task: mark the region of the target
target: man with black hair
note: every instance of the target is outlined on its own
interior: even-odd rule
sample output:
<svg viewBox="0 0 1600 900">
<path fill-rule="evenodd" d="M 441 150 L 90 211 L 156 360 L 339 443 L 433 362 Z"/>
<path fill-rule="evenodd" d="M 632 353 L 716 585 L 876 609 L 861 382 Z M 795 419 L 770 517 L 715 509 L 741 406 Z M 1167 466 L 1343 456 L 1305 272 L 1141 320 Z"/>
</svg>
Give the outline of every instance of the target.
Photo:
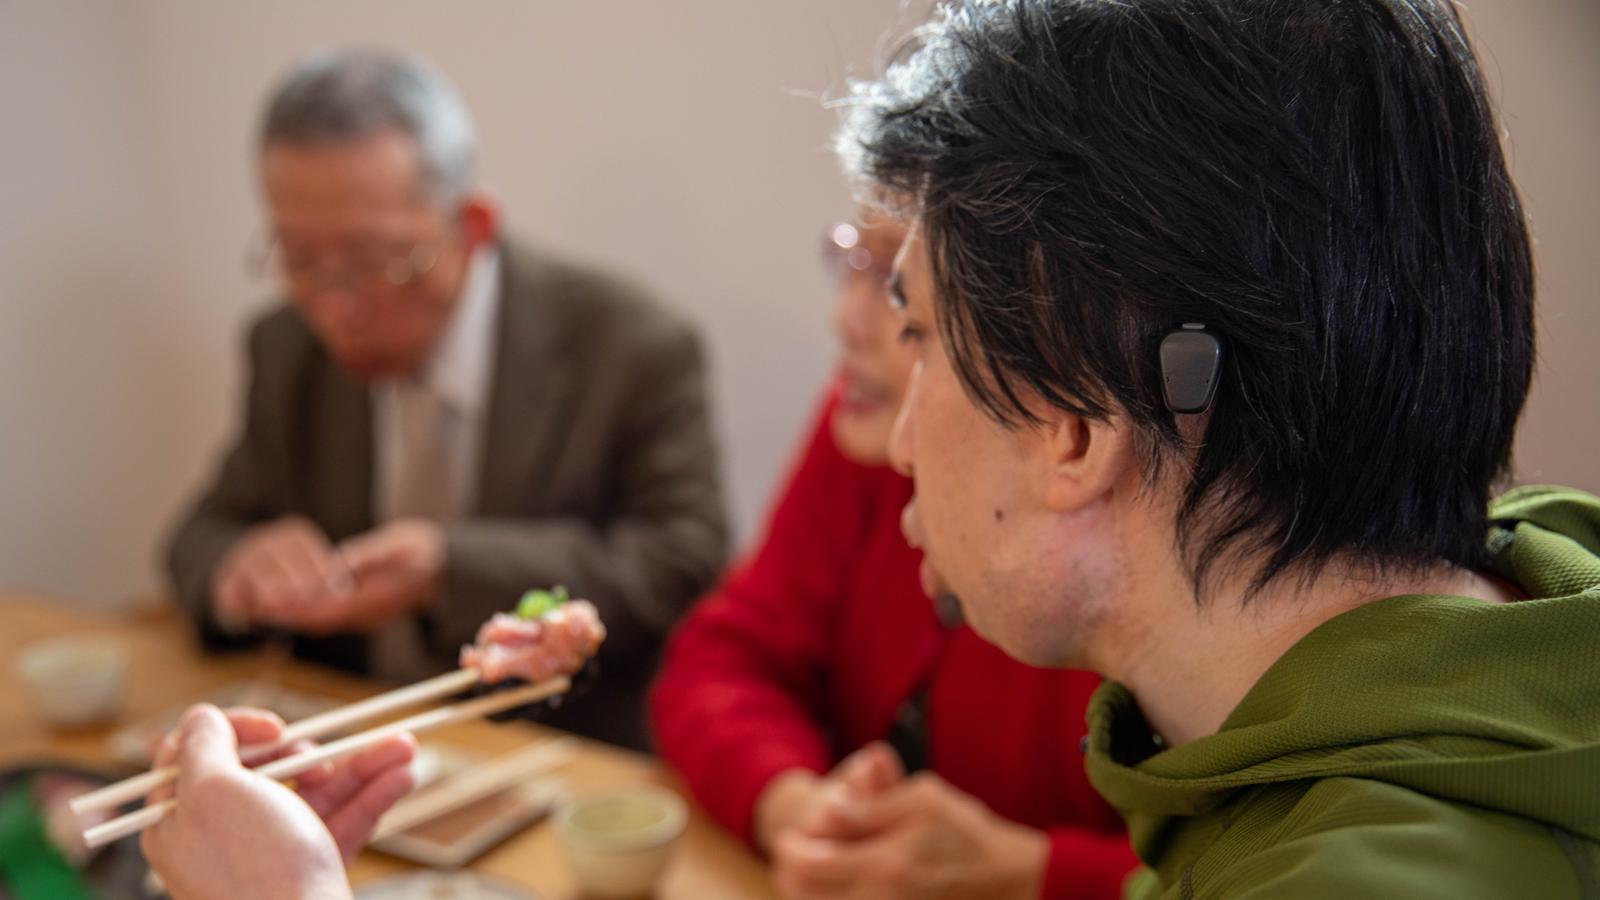
<svg viewBox="0 0 1600 900">
<path fill-rule="evenodd" d="M 1489 503 L 1492 484 L 1503 475 L 1533 366 L 1532 265 L 1525 225 L 1471 51 L 1449 0 L 966 0 L 945 10 L 881 81 L 859 87 L 840 144 L 855 175 L 914 222 L 894 279 L 918 359 L 891 452 L 918 488 L 903 523 L 926 554 L 925 584 L 955 591 L 975 629 L 1024 662 L 1094 668 L 1110 677 L 1091 706 L 1088 765 L 1093 782 L 1126 816 L 1145 869 L 1128 884 L 1132 897 L 1368 898 L 1600 896 L 1600 500 L 1569 490 L 1527 487 Z M 927 779 L 898 792 L 864 793 L 829 809 L 830 825 L 858 838 L 919 807 L 936 821 L 884 855 L 815 834 L 777 836 L 793 895 L 825 897 L 958 896 L 927 878 L 990 852 Z M 176 821 L 157 867 L 176 868 L 211 840 Z"/>
<path fill-rule="evenodd" d="M 854 175 L 916 224 L 896 266 L 905 337 L 920 353 L 891 453 L 917 485 L 903 524 L 926 555 L 925 579 L 953 590 L 975 629 L 1026 663 L 1093 668 L 1109 677 L 1091 706 L 1087 764 L 1094 785 L 1123 812 L 1145 869 L 1128 884 L 1133 897 L 1576 897 L 1600 892 L 1600 501 L 1574 491 L 1531 487 L 1488 501 L 1508 459 L 1535 358 L 1530 241 L 1472 53 L 1450 0 L 975 0 L 946 7 L 878 82 L 856 86 L 839 146 Z M 900 897 L 921 855 L 978 852 L 957 839 L 906 848 L 905 865 L 870 865 L 847 845 L 795 835 L 787 852 L 807 896 Z M 840 820 L 868 830 L 897 800 L 867 797 Z"/>
</svg>

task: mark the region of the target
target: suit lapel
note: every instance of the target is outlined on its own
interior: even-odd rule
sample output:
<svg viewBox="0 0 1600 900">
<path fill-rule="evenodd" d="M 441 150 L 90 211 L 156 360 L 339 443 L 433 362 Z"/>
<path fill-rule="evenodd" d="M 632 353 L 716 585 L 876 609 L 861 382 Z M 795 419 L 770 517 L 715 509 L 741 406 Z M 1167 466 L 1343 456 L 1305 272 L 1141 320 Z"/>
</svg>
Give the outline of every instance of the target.
<svg viewBox="0 0 1600 900">
<path fill-rule="evenodd" d="M 324 355 L 320 360 L 319 375 L 310 386 L 311 421 L 306 429 L 307 441 L 303 449 L 309 456 L 301 470 L 315 473 L 307 483 L 315 487 L 307 503 L 315 508 L 312 517 L 324 524 L 334 541 L 366 531 L 374 524 L 372 499 L 374 464 L 373 416 L 369 389 Z"/>
<path fill-rule="evenodd" d="M 486 515 L 527 515 L 531 498 L 545 499 L 548 491 L 535 481 L 540 472 L 549 472 L 561 443 L 562 401 L 572 395 L 567 389 L 571 368 L 564 364 L 565 350 L 561 338 L 566 332 L 565 318 L 548 269 L 525 252 L 502 242 L 501 291 L 492 389 L 478 483 L 476 511 Z"/>
</svg>

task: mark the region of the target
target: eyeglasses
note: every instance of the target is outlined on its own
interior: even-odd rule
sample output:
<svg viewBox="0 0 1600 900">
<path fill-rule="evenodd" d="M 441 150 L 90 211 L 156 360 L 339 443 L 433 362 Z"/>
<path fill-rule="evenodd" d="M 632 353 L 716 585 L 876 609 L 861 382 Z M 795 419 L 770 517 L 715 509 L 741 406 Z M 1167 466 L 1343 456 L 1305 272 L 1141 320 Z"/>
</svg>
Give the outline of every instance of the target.
<svg viewBox="0 0 1600 900">
<path fill-rule="evenodd" d="M 821 247 L 824 264 L 837 275 L 842 277 L 855 273 L 871 273 L 886 283 L 891 275 L 893 260 L 892 256 L 876 256 L 864 245 L 862 232 L 857 226 L 847 223 L 838 223 L 823 234 L 821 242 Z"/>
<path fill-rule="evenodd" d="M 335 256 L 286 248 L 277 235 L 267 235 L 260 239 L 246 252 L 246 270 L 252 277 L 263 278 L 276 271 L 296 287 L 318 290 L 326 289 L 390 287 L 401 288 L 412 285 L 433 269 L 439 259 L 442 243 L 438 241 L 419 243 L 402 252 L 363 251 Z"/>
</svg>

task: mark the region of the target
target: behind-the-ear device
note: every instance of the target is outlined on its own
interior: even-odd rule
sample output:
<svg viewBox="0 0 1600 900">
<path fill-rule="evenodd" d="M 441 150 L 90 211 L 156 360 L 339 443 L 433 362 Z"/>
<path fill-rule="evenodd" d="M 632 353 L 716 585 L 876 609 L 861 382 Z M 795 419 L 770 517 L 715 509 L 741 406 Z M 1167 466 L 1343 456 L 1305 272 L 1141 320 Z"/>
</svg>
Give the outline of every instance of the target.
<svg viewBox="0 0 1600 900">
<path fill-rule="evenodd" d="M 1200 323 L 1185 323 L 1182 327 L 1167 334 L 1160 344 L 1160 359 L 1165 403 L 1169 410 L 1178 414 L 1198 414 L 1207 410 L 1213 399 L 1219 377 L 1222 351 L 1220 340 Z"/>
</svg>

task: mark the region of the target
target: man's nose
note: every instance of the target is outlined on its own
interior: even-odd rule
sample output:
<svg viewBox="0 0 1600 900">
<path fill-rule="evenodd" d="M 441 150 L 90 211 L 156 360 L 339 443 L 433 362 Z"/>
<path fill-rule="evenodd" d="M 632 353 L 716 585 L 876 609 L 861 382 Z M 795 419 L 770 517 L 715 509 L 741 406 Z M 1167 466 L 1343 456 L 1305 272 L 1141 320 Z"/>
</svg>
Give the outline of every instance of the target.
<svg viewBox="0 0 1600 900">
<path fill-rule="evenodd" d="M 308 289 L 308 300 L 313 304 L 331 313 L 331 318 L 346 327 L 363 327 L 372 314 L 372 304 L 358 291 L 346 284 L 330 281 L 325 281 Z"/>
</svg>

